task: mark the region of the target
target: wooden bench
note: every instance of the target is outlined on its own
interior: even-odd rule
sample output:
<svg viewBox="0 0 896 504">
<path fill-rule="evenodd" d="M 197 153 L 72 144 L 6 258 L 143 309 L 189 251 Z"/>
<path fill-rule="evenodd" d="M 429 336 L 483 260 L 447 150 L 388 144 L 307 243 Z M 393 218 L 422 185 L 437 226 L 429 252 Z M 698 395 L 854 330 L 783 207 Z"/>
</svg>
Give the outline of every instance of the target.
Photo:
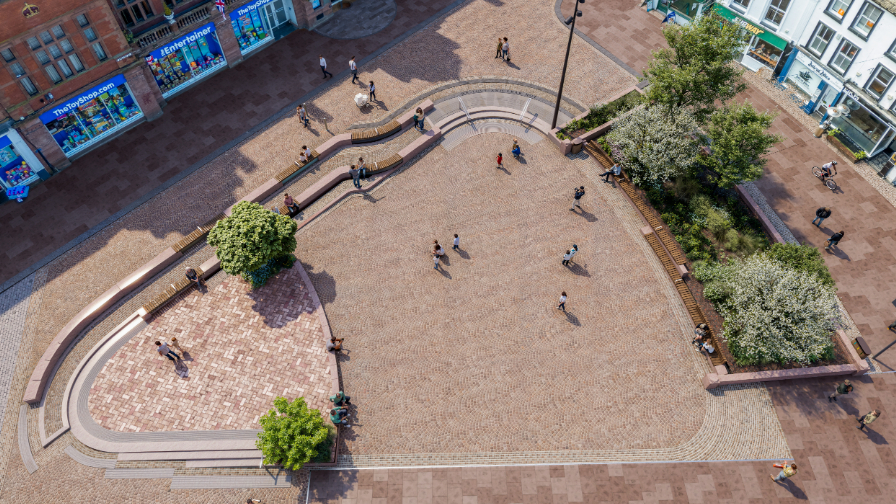
<svg viewBox="0 0 896 504">
<path fill-rule="evenodd" d="M 398 154 L 394 154 L 383 160 L 371 163 L 371 166 L 367 167 L 366 174 L 368 176 L 383 172 L 397 166 L 403 162 L 403 158 Z"/>
<path fill-rule="evenodd" d="M 154 297 L 146 304 L 142 308 L 147 314 L 155 312 L 177 295 L 186 290 L 194 282 L 192 282 L 184 276 L 181 279 L 171 284 L 160 294 Z M 202 269 L 198 267 L 194 268 L 198 277 L 201 278 L 203 273 Z"/>
<path fill-rule="evenodd" d="M 222 212 L 212 219 L 196 229 L 175 243 L 172 247 L 176 252 L 182 252 L 200 241 L 216 224 L 219 221 L 227 217 Z"/>
<path fill-rule="evenodd" d="M 351 143 L 355 144 L 373 142 L 389 136 L 401 130 L 401 124 L 394 119 L 382 126 L 361 130 L 356 130 L 351 132 Z"/>
<path fill-rule="evenodd" d="M 301 172 L 310 165 L 314 163 L 320 156 L 316 150 L 312 150 L 310 158 L 306 162 L 297 161 L 280 171 L 274 178 L 279 182 L 284 183 Z"/>
</svg>

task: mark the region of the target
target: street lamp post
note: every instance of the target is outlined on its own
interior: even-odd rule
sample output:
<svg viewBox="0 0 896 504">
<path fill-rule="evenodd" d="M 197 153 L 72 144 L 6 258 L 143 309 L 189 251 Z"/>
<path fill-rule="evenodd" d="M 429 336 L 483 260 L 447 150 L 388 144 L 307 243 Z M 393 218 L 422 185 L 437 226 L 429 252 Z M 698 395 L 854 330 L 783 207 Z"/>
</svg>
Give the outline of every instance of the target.
<svg viewBox="0 0 896 504">
<path fill-rule="evenodd" d="M 561 99 L 565 80 L 565 78 L 574 30 L 575 22 L 576 18 L 582 16 L 582 12 L 578 8 L 578 3 L 584 3 L 585 0 L 576 0 L 574 3 L 574 14 L 564 22 L 571 27 L 561 77 L 554 114 L 551 127 L 552 130 L 556 128 Z"/>
</svg>

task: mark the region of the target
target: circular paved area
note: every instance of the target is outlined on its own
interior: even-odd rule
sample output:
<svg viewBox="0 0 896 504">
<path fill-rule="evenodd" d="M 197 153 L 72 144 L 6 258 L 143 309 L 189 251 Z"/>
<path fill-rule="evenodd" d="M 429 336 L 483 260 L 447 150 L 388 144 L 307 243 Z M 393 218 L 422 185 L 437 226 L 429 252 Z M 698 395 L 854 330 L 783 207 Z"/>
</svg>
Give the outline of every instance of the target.
<svg viewBox="0 0 896 504">
<path fill-rule="evenodd" d="M 344 8 L 334 13 L 332 17 L 319 27 L 315 28 L 316 32 L 328 37 L 336 39 L 358 39 L 374 34 L 387 27 L 395 19 L 397 12 L 397 7 L 394 0 L 354 0 L 349 8 Z"/>
<path fill-rule="evenodd" d="M 345 437 L 351 455 L 411 453 L 489 452 L 673 447 L 691 439 L 701 426 L 706 402 L 682 328 L 675 317 L 660 278 L 646 260 L 642 247 L 626 232 L 593 183 L 595 166 L 590 160 L 562 158 L 547 140 L 524 146 L 524 165 L 507 156 L 503 171 L 492 162 L 499 149 L 507 155 L 512 137 L 498 133 L 474 136 L 448 152 L 440 145 L 373 193 L 373 199 L 352 198 L 300 232 L 298 253 L 325 307 L 334 335 L 346 338 L 347 353 L 340 363 L 344 386 L 357 405 L 357 424 Z M 447 245 L 455 232 L 461 236 L 461 251 L 448 251 L 443 270 L 434 271 L 428 250 L 434 238 Z M 582 211 L 569 211 L 573 189 L 581 184 L 587 188 Z M 561 266 L 562 253 L 575 242 L 580 250 L 572 267 Z M 569 292 L 568 313 L 555 309 L 562 290 Z"/>
<path fill-rule="evenodd" d="M 91 415 L 99 425 L 113 431 L 128 432 L 240 429 L 259 429 L 258 418 L 272 408 L 274 397 L 305 397 L 309 407 L 324 410 L 328 405 L 330 376 L 323 333 L 317 312 L 312 311 L 312 300 L 302 281 L 297 267 L 280 272 L 263 287 L 252 292 L 241 279 L 218 273 L 225 280 L 205 294 L 195 291 L 166 307 L 163 313 L 154 317 L 148 326 L 123 346 L 105 365 L 92 386 L 88 401 Z M 172 362 L 155 351 L 155 340 L 167 342 L 175 336 L 189 356 L 183 356 L 190 371 L 186 380 L 177 376 Z"/>
</svg>

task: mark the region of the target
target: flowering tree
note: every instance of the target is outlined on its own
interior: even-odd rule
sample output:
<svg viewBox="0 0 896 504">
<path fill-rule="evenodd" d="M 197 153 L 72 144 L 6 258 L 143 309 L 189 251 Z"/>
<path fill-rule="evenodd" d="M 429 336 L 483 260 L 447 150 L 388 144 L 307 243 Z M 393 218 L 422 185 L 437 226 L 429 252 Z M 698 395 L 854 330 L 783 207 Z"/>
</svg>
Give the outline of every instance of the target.
<svg viewBox="0 0 896 504">
<path fill-rule="evenodd" d="M 704 295 L 711 300 L 725 319 L 724 335 L 728 341 L 729 349 L 739 365 L 753 365 L 772 362 L 791 362 L 808 363 L 832 357 L 833 345 L 831 336 L 840 326 L 840 316 L 833 288 L 823 284 L 814 273 L 790 268 L 762 253 L 758 253 L 744 260 L 731 259 L 726 263 L 703 264 L 695 268 L 693 275 L 705 285 Z"/>
<path fill-rule="evenodd" d="M 664 113 L 660 107 L 654 106 L 636 109 L 616 122 L 612 131 L 608 136 L 608 143 L 622 151 L 623 156 L 619 161 L 636 184 L 651 181 L 664 181 L 688 173 L 694 165 L 699 151 L 698 141 L 695 135 L 697 124 L 692 114 L 685 109 L 677 108 L 672 117 Z"/>
</svg>

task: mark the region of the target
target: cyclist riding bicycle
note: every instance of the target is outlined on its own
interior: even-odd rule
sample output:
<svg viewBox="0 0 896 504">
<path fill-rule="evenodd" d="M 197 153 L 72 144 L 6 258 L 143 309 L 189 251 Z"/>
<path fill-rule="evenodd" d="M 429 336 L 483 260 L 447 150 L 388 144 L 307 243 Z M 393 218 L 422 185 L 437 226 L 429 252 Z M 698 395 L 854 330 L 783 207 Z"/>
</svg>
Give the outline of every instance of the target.
<svg viewBox="0 0 896 504">
<path fill-rule="evenodd" d="M 835 161 L 832 161 L 821 166 L 821 170 L 822 174 L 821 179 L 823 183 L 829 178 L 837 174 L 836 164 L 839 164 Z M 833 169 L 833 174 L 831 173 Z"/>
</svg>

